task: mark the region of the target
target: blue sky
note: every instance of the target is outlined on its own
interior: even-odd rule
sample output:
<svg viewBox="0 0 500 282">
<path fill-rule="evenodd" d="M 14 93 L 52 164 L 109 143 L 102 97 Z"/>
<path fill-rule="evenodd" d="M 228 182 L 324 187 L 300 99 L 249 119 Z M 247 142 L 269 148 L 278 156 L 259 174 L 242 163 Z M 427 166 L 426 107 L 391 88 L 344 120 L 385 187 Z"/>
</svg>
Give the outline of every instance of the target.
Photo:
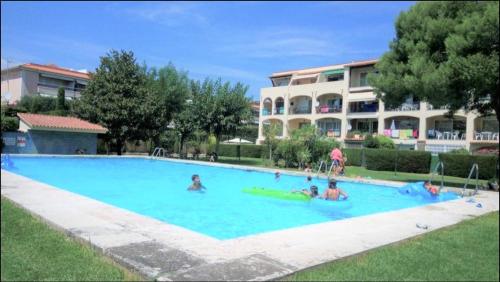
<svg viewBox="0 0 500 282">
<path fill-rule="evenodd" d="M 406 11 L 415 2 L 187 2 L 9 2 L 1 1 L 1 60 L 2 68 L 6 67 L 7 59 L 12 64 L 31 62 L 44 64 L 53 63 L 63 67 L 93 70 L 99 65 L 99 57 L 111 49 L 133 50 L 139 63 L 146 62 L 148 66 L 160 67 L 171 62 L 178 68 L 188 71 L 190 78 L 202 79 L 208 76 L 233 82 L 240 81 L 250 86 L 248 95 L 255 99 L 259 98 L 259 88 L 271 86 L 268 77 L 272 72 L 333 64 L 375 58 L 387 51 L 389 42 L 394 38 L 394 22 L 401 11 Z"/>
</svg>

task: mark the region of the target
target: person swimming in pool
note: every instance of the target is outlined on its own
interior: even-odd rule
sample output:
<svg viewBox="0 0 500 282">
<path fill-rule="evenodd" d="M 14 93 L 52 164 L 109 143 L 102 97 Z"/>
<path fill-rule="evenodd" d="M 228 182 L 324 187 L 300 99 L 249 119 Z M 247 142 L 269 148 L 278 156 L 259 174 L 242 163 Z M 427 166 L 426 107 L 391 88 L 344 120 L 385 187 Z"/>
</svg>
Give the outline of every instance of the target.
<svg viewBox="0 0 500 282">
<path fill-rule="evenodd" d="M 326 200 L 331 200 L 335 201 L 339 200 L 340 196 L 343 196 L 343 200 L 345 200 L 348 198 L 348 194 L 344 192 L 344 191 L 337 187 L 337 183 L 336 180 L 333 179 L 329 181 L 329 184 L 328 189 L 326 189 L 321 198 L 322 198 Z"/>
<path fill-rule="evenodd" d="M 439 190 L 436 186 L 432 185 L 429 181 L 425 181 L 423 185 L 426 190 L 433 196 L 437 196 L 439 194 Z"/>
<path fill-rule="evenodd" d="M 281 173 L 278 171 L 276 171 L 275 174 L 275 180 L 276 182 L 280 181 Z"/>
<path fill-rule="evenodd" d="M 206 187 L 202 185 L 199 175 L 195 174 L 193 174 L 191 180 L 192 178 L 192 183 L 188 188 L 187 190 L 190 191 L 201 191 L 206 190 Z"/>
<path fill-rule="evenodd" d="M 319 195 L 318 191 L 318 187 L 314 185 L 312 185 L 309 190 L 307 189 L 297 190 L 293 190 L 290 192 L 295 193 L 302 193 L 312 198 L 317 198 Z"/>
</svg>

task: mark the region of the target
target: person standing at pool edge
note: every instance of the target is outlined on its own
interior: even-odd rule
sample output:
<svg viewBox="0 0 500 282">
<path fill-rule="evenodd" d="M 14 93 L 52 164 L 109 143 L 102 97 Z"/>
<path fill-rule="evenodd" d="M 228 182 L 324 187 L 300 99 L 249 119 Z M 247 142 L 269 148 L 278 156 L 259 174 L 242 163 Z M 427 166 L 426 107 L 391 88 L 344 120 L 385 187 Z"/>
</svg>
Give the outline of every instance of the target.
<svg viewBox="0 0 500 282">
<path fill-rule="evenodd" d="M 330 157 L 335 167 L 334 175 L 338 175 L 341 169 L 342 169 L 341 164 L 343 164 L 343 156 L 341 150 L 336 146 L 332 151 L 330 155 Z"/>
<path fill-rule="evenodd" d="M 206 187 L 203 186 L 200 179 L 199 175 L 195 174 L 191 178 L 193 182 L 192 183 L 188 188 L 187 190 L 192 191 L 199 191 L 206 190 Z"/>
<path fill-rule="evenodd" d="M 329 185 L 327 191 L 326 189 L 321 197 L 327 200 L 331 200 L 335 201 L 339 200 L 340 195 L 341 195 L 345 198 L 342 199 L 346 200 L 348 198 L 348 194 L 336 186 L 336 180 L 333 179 L 329 181 Z"/>
</svg>

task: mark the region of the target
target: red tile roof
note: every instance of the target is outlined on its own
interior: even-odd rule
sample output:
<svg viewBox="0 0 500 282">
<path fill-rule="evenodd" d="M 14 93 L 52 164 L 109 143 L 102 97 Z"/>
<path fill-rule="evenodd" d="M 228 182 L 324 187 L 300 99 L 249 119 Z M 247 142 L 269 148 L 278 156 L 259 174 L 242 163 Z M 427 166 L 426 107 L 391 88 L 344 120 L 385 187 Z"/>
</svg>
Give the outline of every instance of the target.
<svg viewBox="0 0 500 282">
<path fill-rule="evenodd" d="M 43 65 L 31 63 L 27 63 L 20 66 L 20 67 L 33 70 L 46 72 L 56 74 L 72 77 L 88 80 L 90 79 L 90 78 L 89 74 L 72 70 L 66 68 L 62 68 L 55 65 Z"/>
<path fill-rule="evenodd" d="M 54 116 L 48 115 L 37 114 L 23 113 L 17 113 L 18 117 L 32 129 L 36 129 L 49 130 L 77 132 L 98 133 L 103 133 L 107 132 L 107 129 L 97 124 L 91 123 L 81 119 L 73 117 Z"/>
</svg>

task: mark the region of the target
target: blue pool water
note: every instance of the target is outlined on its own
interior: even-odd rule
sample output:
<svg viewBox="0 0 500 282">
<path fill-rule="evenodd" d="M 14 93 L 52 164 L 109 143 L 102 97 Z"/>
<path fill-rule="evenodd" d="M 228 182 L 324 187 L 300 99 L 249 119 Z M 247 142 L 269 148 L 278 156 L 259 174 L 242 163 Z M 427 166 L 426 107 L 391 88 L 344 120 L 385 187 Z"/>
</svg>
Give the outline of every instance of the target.
<svg viewBox="0 0 500 282">
<path fill-rule="evenodd" d="M 256 196 L 242 193 L 242 188 L 257 186 L 279 189 L 286 191 L 292 188 L 306 188 L 305 177 L 282 175 L 280 181 L 276 182 L 272 173 L 261 172 L 138 158 L 84 158 L 62 157 L 32 157 L 10 156 L 14 166 L 5 168 L 15 173 L 128 210 L 220 239 L 227 239 L 264 232 L 370 214 L 424 205 L 434 202 L 459 198 L 454 194 L 443 194 L 438 198 L 402 194 L 397 189 L 384 186 L 339 181 L 338 186 L 349 194 L 348 205 L 320 200 L 314 200 L 310 202 L 290 201 Z M 191 174 L 199 174 L 202 182 L 207 188 L 207 193 L 189 192 L 185 189 L 191 182 Z M 314 184 L 323 192 L 326 186 L 326 180 L 313 179 Z"/>
</svg>

